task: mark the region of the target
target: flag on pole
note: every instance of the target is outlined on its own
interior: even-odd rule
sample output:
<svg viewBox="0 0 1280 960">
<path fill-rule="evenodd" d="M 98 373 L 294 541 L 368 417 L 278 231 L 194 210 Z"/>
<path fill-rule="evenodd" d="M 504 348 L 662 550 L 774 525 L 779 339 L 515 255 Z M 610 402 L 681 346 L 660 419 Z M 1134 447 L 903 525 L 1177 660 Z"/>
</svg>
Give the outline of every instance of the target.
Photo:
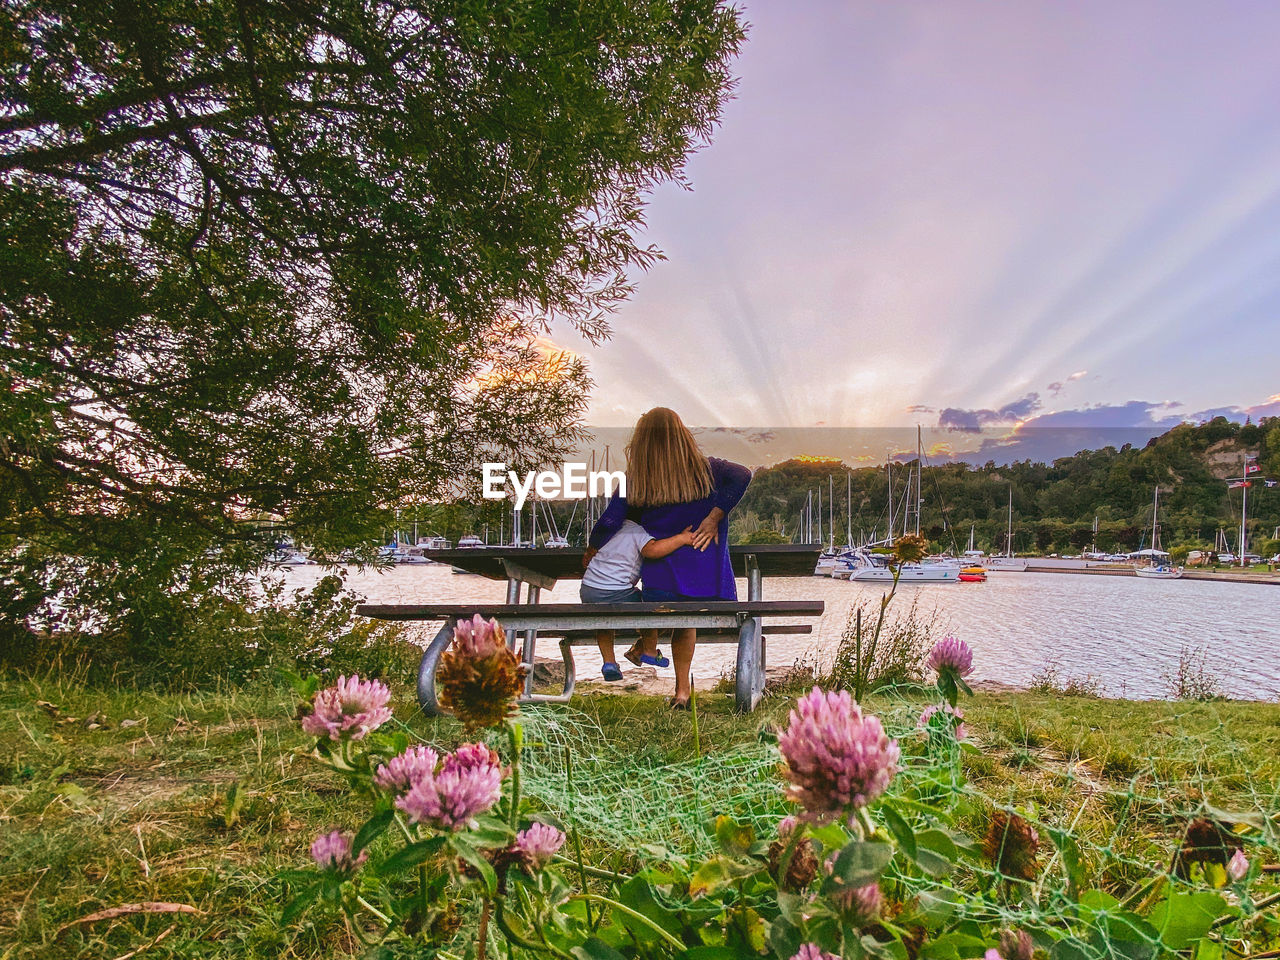
<svg viewBox="0 0 1280 960">
<path fill-rule="evenodd" d="M 1271 488 L 1276 486 L 1280 481 L 1276 480 L 1265 480 L 1264 482 L 1266 487 Z"/>
<path fill-rule="evenodd" d="M 1255 463 L 1247 463 L 1245 470 L 1246 474 L 1250 474 L 1261 471 L 1261 469 L 1259 465 Z"/>
<path fill-rule="evenodd" d="M 1228 483 L 1228 489 L 1246 488 L 1250 488 L 1252 485 L 1250 481 L 1244 480 L 1239 480 Z"/>
</svg>

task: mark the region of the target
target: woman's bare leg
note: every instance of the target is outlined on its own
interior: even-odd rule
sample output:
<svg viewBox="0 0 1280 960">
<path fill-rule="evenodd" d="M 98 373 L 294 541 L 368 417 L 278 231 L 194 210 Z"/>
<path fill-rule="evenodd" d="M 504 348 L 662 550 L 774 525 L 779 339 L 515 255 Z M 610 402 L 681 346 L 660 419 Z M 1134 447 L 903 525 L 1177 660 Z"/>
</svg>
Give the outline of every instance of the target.
<svg viewBox="0 0 1280 960">
<path fill-rule="evenodd" d="M 675 697 L 677 701 L 687 701 L 691 695 L 691 667 L 696 641 L 696 629 L 684 628 L 673 631 L 671 648 L 676 676 Z"/>
</svg>

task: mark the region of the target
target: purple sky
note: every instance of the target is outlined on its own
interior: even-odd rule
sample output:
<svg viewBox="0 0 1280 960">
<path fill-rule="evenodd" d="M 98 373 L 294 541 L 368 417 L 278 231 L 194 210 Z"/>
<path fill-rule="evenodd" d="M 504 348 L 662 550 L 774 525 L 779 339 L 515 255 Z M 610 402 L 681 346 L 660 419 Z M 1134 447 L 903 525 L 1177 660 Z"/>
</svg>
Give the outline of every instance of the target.
<svg viewBox="0 0 1280 960">
<path fill-rule="evenodd" d="M 665 188 L 652 199 L 647 237 L 669 258 L 637 279 L 636 296 L 615 315 L 613 339 L 593 349 L 559 328 L 555 340 L 588 356 L 597 385 L 589 422 L 620 427 L 654 404 L 673 406 L 691 423 L 709 427 L 942 426 L 962 449 L 974 425 L 1005 433 L 1016 425 L 1156 426 L 1224 407 L 1280 414 L 1280 3 L 1268 2 L 822 2 L 758 1 L 745 6 L 752 28 L 738 67 L 742 83 L 714 143 L 690 162 L 693 192 Z"/>
</svg>

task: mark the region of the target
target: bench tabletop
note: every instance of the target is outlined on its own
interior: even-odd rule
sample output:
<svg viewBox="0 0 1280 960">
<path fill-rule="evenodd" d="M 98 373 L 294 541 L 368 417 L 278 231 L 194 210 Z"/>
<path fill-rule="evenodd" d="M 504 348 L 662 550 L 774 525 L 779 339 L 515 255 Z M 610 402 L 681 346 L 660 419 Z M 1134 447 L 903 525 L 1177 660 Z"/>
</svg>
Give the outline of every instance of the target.
<svg viewBox="0 0 1280 960">
<path fill-rule="evenodd" d="M 584 548 L 544 548 L 480 547 L 457 549 L 424 551 L 423 556 L 493 580 L 507 580 L 507 573 L 503 560 L 510 561 L 543 576 L 558 580 L 581 578 Z M 753 554 L 763 576 L 808 576 L 812 574 L 821 550 L 820 545 L 798 544 L 730 545 L 730 558 L 736 577 L 746 577 L 746 557 Z"/>
<path fill-rule="evenodd" d="M 563 620 L 567 624 L 579 619 L 593 619 L 602 615 L 681 614 L 731 615 L 741 613 L 757 616 L 820 616 L 825 608 L 824 601 L 697 601 L 653 603 L 535 604 L 477 603 L 421 604 L 362 604 L 356 607 L 356 614 L 378 619 L 413 620 L 445 620 L 470 617 L 476 614 L 497 619 L 536 616 L 541 619 Z"/>
</svg>

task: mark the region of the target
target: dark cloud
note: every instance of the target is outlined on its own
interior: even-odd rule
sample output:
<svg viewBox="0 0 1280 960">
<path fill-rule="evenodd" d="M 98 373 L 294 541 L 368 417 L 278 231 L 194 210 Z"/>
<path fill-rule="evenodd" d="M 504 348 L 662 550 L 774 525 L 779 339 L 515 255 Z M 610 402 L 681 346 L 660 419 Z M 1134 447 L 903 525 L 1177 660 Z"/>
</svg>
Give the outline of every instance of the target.
<svg viewBox="0 0 1280 960">
<path fill-rule="evenodd" d="M 1174 413 L 1181 403 L 1132 400 L 1118 404 L 1104 404 L 1051 412 L 1028 419 L 1007 436 L 985 439 L 976 453 L 959 457 L 972 462 L 1029 460 L 1048 463 L 1083 450 L 1100 449 L 1106 447 L 1141 446 L 1179 423 L 1204 419 L 1198 414 L 1190 416 Z M 1233 419 L 1244 420 L 1244 413 L 1235 407 Z"/>
<path fill-rule="evenodd" d="M 720 427 L 709 428 L 709 433 L 722 434 L 729 434 L 742 439 L 749 443 L 756 444 L 767 443 L 776 439 L 775 431 L 752 428 Z M 696 435 L 701 434 L 705 428 L 692 428 L 692 432 Z"/>
<path fill-rule="evenodd" d="M 998 409 L 978 409 L 944 408 L 939 415 L 939 426 L 950 431 L 978 433 L 983 427 L 1000 424 L 1008 424 L 1027 418 L 1042 405 L 1038 393 L 1033 392 Z"/>
<path fill-rule="evenodd" d="M 923 404 L 912 404 L 906 408 L 907 412 L 912 413 L 934 413 L 936 408 Z"/>
<path fill-rule="evenodd" d="M 1053 382 L 1047 385 L 1047 389 L 1055 396 L 1059 394 L 1066 385 L 1071 382 L 1082 379 L 1089 372 L 1086 370 L 1081 370 L 1072 373 L 1063 380 Z"/>
</svg>

